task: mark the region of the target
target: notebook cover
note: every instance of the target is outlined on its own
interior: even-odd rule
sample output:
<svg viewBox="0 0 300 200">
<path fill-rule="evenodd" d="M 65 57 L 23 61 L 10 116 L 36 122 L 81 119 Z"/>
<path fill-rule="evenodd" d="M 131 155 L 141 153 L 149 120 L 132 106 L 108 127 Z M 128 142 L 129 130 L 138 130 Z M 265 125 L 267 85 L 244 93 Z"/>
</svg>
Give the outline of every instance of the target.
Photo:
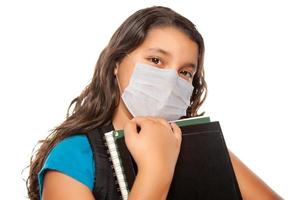
<svg viewBox="0 0 300 200">
<path fill-rule="evenodd" d="M 137 168 L 136 164 L 134 160 L 131 156 L 129 152 L 125 143 L 124 136 L 124 130 L 116 130 L 118 131 L 114 131 L 113 135 L 115 142 L 118 147 L 118 153 L 121 158 L 121 163 L 123 170 L 124 175 L 125 173 L 127 188 L 130 190 L 132 186 L 136 176 Z M 210 122 L 210 117 L 208 116 L 195 116 L 197 117 L 192 117 L 171 121 L 176 123 L 177 125 L 181 127 L 186 126 L 197 124 L 201 124 Z M 119 141 L 120 138 L 124 138 L 120 140 Z"/>
<path fill-rule="evenodd" d="M 209 122 L 211 123 L 195 124 L 185 126 L 181 126 L 182 134 L 183 135 L 180 153 L 177 162 L 173 178 L 168 195 L 168 199 L 176 200 L 183 199 L 208 199 L 212 200 L 227 199 L 233 200 L 242 198 L 230 159 L 219 122 Z M 130 190 L 133 184 L 137 171 L 137 167 L 126 146 L 124 137 L 117 137 L 116 142 L 118 147 L 119 155 L 121 158 L 124 171 L 127 181 L 128 189 Z"/>
<path fill-rule="evenodd" d="M 195 117 L 187 118 L 171 121 L 169 122 L 173 122 L 175 123 L 179 126 L 181 127 L 190 125 L 199 124 L 209 123 L 210 121 L 210 117 L 206 116 L 197 116 Z M 115 130 L 113 136 L 115 140 L 121 137 L 124 137 L 124 130 Z"/>
</svg>

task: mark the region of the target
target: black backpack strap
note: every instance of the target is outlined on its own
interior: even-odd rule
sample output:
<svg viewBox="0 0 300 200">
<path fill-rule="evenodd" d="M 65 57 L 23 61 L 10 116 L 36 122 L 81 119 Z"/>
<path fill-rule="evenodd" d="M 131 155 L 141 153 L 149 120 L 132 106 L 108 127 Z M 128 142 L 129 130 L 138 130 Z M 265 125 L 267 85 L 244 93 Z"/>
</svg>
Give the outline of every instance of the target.
<svg viewBox="0 0 300 200">
<path fill-rule="evenodd" d="M 109 125 L 101 127 L 102 128 L 97 128 L 87 133 L 87 136 L 92 149 L 95 165 L 95 176 L 93 194 L 96 200 L 113 200 L 120 199 L 120 194 L 117 189 L 117 185 L 115 183 L 115 178 L 113 174 L 113 170 L 111 166 L 111 162 L 109 161 L 109 157 L 107 152 L 107 148 L 105 145 L 104 137 L 104 133 L 114 130 L 112 123 L 109 123 Z"/>
</svg>

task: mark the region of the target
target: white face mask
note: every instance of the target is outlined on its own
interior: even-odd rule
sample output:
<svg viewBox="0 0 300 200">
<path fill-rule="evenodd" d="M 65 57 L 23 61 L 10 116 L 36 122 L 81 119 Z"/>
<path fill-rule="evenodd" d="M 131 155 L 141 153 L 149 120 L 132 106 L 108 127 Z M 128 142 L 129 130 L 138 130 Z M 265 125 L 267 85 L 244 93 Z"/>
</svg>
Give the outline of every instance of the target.
<svg viewBox="0 0 300 200">
<path fill-rule="evenodd" d="M 175 69 L 162 69 L 149 65 L 140 63 L 136 63 L 135 68 L 131 76 L 130 82 L 122 94 L 122 98 L 128 110 L 134 117 L 141 116 L 152 116 L 164 118 L 169 121 L 176 120 L 186 115 L 186 110 L 190 104 L 190 99 L 194 88 L 193 88 L 192 84 L 180 77 L 178 75 Z"/>
</svg>

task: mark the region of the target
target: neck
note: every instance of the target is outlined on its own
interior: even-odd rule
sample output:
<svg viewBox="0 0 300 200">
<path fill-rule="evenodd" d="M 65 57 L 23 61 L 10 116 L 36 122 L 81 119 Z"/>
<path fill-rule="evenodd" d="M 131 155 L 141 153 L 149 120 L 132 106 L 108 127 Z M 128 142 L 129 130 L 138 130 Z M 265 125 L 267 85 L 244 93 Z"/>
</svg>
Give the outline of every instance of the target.
<svg viewBox="0 0 300 200">
<path fill-rule="evenodd" d="M 115 111 L 114 115 L 113 116 L 112 122 L 115 130 L 119 130 L 124 129 L 124 127 L 126 123 L 127 122 L 133 118 L 133 117 L 128 110 L 125 105 L 122 99 L 120 99 L 120 102 L 118 106 Z"/>
</svg>

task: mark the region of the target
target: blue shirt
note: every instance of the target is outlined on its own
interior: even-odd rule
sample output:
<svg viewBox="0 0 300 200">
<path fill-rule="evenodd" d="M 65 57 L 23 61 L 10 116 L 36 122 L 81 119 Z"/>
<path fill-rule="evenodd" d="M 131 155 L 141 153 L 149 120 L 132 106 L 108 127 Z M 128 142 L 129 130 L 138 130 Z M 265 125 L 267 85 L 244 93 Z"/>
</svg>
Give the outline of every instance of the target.
<svg viewBox="0 0 300 200">
<path fill-rule="evenodd" d="M 40 198 L 42 197 L 42 193 L 44 176 L 46 170 L 55 170 L 60 172 L 71 177 L 85 185 L 92 191 L 94 186 L 95 170 L 95 166 L 94 162 L 93 153 L 90 144 L 86 135 L 77 135 L 71 136 L 66 138 L 62 140 L 57 144 L 54 147 L 49 153 L 46 159 L 42 168 L 38 174 L 39 189 L 40 193 Z"/>
</svg>

